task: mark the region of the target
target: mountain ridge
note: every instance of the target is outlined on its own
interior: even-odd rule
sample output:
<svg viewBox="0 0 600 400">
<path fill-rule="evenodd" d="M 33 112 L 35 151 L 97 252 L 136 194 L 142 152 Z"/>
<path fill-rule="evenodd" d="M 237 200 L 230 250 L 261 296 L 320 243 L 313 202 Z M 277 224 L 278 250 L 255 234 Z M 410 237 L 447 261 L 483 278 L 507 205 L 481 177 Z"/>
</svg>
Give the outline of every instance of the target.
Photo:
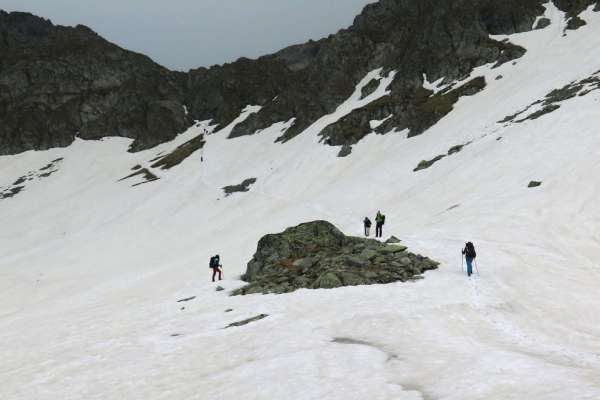
<svg viewBox="0 0 600 400">
<path fill-rule="evenodd" d="M 62 27 L 30 14 L 0 12 L 0 49 L 5 55 L 0 64 L 0 154 L 13 154 L 29 150 L 41 150 L 69 145 L 75 138 L 96 139 L 108 136 L 120 136 L 134 139 L 130 151 L 143 150 L 172 139 L 198 120 L 210 120 L 221 127 L 233 122 L 246 105 L 260 105 L 262 109 L 233 128 L 230 138 L 249 135 L 277 123 L 293 120 L 293 125 L 277 139 L 284 142 L 298 135 L 320 118 L 331 113 L 351 95 L 356 85 L 368 72 L 377 68 L 398 71 L 386 99 L 355 111 L 347 118 L 323 129 L 321 133 L 326 144 L 350 146 L 372 131 L 368 121 L 388 118 L 375 131 L 379 133 L 409 129 L 412 136 L 421 133 L 451 111 L 456 95 L 432 98 L 433 92 L 424 88 L 424 76 L 433 81 L 443 78 L 447 83 L 465 78 L 475 67 L 488 63 L 503 63 L 520 57 L 526 50 L 507 42 L 494 41 L 489 35 L 514 33 L 533 29 L 533 22 L 543 13 L 542 0 L 479 1 L 465 0 L 449 3 L 439 0 L 382 0 L 365 7 L 350 27 L 326 38 L 288 47 L 253 60 L 242 58 L 232 63 L 182 72 L 170 71 L 143 55 L 125 50 L 103 39 L 86 26 Z M 555 4 L 573 20 L 590 4 L 600 4 L 594 0 L 554 0 Z"/>
</svg>

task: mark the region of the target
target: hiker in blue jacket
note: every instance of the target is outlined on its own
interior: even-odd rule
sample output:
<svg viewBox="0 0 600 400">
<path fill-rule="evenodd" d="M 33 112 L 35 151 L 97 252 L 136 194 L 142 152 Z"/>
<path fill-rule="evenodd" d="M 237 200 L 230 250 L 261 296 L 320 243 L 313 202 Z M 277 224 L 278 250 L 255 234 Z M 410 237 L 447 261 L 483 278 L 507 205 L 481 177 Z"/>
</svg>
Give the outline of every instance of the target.
<svg viewBox="0 0 600 400">
<path fill-rule="evenodd" d="M 467 273 L 469 277 L 472 275 L 472 264 L 474 260 L 476 257 L 476 252 L 474 246 L 472 242 L 467 242 L 464 248 L 462 249 L 462 253 L 465 257 L 466 262 L 467 266 Z"/>
</svg>

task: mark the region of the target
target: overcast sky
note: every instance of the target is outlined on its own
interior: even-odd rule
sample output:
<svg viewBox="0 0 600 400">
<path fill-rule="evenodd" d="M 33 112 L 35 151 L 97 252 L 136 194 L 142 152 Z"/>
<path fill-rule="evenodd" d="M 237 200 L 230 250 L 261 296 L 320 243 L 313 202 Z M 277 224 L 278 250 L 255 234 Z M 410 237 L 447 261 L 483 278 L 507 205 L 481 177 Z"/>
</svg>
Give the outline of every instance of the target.
<svg viewBox="0 0 600 400">
<path fill-rule="evenodd" d="M 0 8 L 9 11 L 26 11 L 52 20 L 55 24 L 68 25 L 84 24 L 90 27 L 108 40 L 128 49 L 146 54 L 162 65 L 181 70 L 233 61 L 243 56 L 252 58 L 273 52 L 289 45 L 323 37 L 349 26 L 364 6 L 375 0 L 0 0 Z"/>
</svg>

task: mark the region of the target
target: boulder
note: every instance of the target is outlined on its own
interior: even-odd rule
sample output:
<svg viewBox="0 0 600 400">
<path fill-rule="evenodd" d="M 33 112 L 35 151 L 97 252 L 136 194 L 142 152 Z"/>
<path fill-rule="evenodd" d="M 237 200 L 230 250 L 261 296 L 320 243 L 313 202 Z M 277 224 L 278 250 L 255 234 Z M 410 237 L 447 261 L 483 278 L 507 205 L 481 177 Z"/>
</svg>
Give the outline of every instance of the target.
<svg viewBox="0 0 600 400">
<path fill-rule="evenodd" d="M 312 267 L 313 263 L 312 259 L 309 257 L 305 258 L 302 258 L 297 260 L 293 262 L 293 266 L 303 269 L 306 269 Z"/>
<path fill-rule="evenodd" d="M 420 274 L 424 271 L 437 268 L 437 263 L 423 256 L 408 253 L 405 246 L 385 244 L 375 240 L 346 236 L 331 224 L 325 221 L 316 221 L 289 228 L 281 233 L 267 235 L 260 239 L 256 252 L 248 264 L 243 278 L 249 284 L 232 292 L 232 296 L 259 293 L 287 293 L 301 288 L 318 289 L 331 289 L 343 286 L 351 286 L 389 283 L 397 281 L 409 281 L 412 276 Z"/>
<path fill-rule="evenodd" d="M 341 280 L 335 273 L 331 272 L 327 272 L 323 274 L 313 283 L 312 288 L 315 289 L 330 289 L 339 287 L 343 285 Z"/>
<path fill-rule="evenodd" d="M 397 238 L 398 237 L 392 235 L 392 236 L 385 241 L 386 244 L 396 244 L 401 242 L 401 240 Z"/>
</svg>

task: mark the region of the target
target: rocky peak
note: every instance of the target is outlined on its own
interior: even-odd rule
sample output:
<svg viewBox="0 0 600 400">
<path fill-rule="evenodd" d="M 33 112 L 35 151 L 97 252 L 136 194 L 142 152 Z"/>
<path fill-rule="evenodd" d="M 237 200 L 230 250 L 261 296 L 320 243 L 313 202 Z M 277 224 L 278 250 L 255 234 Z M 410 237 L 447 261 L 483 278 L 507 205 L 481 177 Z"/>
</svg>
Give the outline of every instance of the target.
<svg viewBox="0 0 600 400">
<path fill-rule="evenodd" d="M 93 139 L 109 136 L 122 136 L 135 139 L 132 149 L 137 150 L 150 147 L 173 138 L 190 124 L 183 112 L 183 87 L 186 78 L 159 66 L 145 56 L 124 50 L 104 40 L 90 29 L 80 25 L 74 28 L 55 26 L 49 21 L 26 13 L 1 13 L 0 18 L 0 53 L 0 154 L 10 154 L 31 149 L 44 149 L 71 144 L 76 136 Z"/>
<path fill-rule="evenodd" d="M 381 0 L 366 6 L 350 27 L 323 39 L 293 46 L 255 60 L 241 59 L 231 64 L 191 70 L 188 74 L 169 71 L 144 56 L 124 50 L 104 40 L 86 27 L 61 27 L 29 14 L 0 12 L 0 154 L 11 154 L 31 149 L 43 149 L 70 144 L 76 135 L 89 140 L 111 135 L 133 138 L 132 151 L 141 150 L 171 139 L 197 120 L 211 120 L 222 127 L 231 123 L 247 105 L 261 105 L 261 110 L 234 127 L 230 137 L 252 134 L 275 123 L 294 119 L 294 123 L 278 140 L 284 142 L 299 134 L 321 117 L 332 112 L 353 93 L 357 84 L 369 72 L 381 67 L 384 74 L 396 71 L 389 95 L 356 110 L 345 118 L 325 128 L 321 133 L 324 143 L 348 147 L 374 130 L 368 125 L 371 120 L 386 120 L 375 130 L 379 133 L 408 129 L 411 135 L 420 134 L 449 112 L 459 96 L 473 94 L 473 85 L 436 96 L 423 87 L 423 75 L 431 82 L 441 78 L 447 83 L 465 78 L 475 67 L 489 63 L 501 64 L 522 56 L 526 50 L 510 43 L 492 40 L 489 35 L 514 33 L 533 29 L 533 21 L 543 13 L 545 0 Z M 586 24 L 577 15 L 594 3 L 600 9 L 598 0 L 554 0 L 554 4 L 568 14 L 570 30 Z M 368 89 L 377 89 L 376 81 Z"/>
</svg>

